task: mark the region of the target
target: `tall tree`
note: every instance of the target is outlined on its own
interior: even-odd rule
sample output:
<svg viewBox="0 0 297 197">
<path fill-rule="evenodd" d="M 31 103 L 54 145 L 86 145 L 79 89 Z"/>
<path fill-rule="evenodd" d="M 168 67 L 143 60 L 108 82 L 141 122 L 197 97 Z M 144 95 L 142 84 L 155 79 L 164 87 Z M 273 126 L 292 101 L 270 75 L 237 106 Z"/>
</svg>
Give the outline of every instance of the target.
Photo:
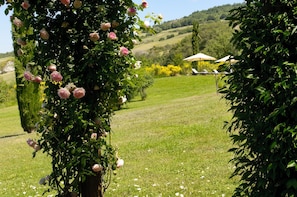
<svg viewBox="0 0 297 197">
<path fill-rule="evenodd" d="M 199 51 L 199 43 L 200 39 L 199 30 L 199 25 L 198 21 L 194 21 L 193 23 L 192 36 L 192 54 L 194 55 L 198 53 Z M 192 62 L 192 66 L 195 67 L 196 67 L 195 64 L 196 66 L 196 62 Z"/>
<path fill-rule="evenodd" d="M 240 176 L 240 182 L 235 191 L 234 196 L 270 197 L 275 196 L 296 196 L 297 192 L 297 125 L 297 91 L 296 87 L 297 77 L 297 49 L 297 35 L 296 31 L 297 19 L 297 1 L 277 0 L 247 0 L 246 5 L 233 10 L 229 18 L 232 26 L 236 29 L 233 40 L 238 49 L 242 51 L 239 62 L 232 67 L 233 72 L 227 78 L 227 87 L 222 91 L 231 105 L 230 110 L 234 113 L 233 118 L 229 123 L 228 129 L 232 134 L 232 139 L 235 145 L 231 150 L 235 155 L 233 161 L 236 167 L 233 176 Z"/>
</svg>

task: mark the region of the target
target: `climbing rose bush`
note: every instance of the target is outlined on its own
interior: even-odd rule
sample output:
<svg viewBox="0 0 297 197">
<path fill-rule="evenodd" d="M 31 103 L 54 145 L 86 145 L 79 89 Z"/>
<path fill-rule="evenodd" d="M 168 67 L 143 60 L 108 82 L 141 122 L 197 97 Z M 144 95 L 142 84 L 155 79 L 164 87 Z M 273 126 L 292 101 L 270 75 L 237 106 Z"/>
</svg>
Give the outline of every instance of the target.
<svg viewBox="0 0 297 197">
<path fill-rule="evenodd" d="M 15 34 L 15 41 L 18 45 L 17 52 L 19 59 L 25 59 L 29 53 L 26 43 L 34 44 L 33 55 L 24 72 L 24 79 L 33 82 L 37 77 L 37 83 L 43 81 L 45 85 L 45 97 L 40 120 L 37 124 L 40 138 L 35 140 L 28 140 L 28 144 L 34 148 L 34 156 L 39 149 L 51 156 L 52 160 L 51 164 L 53 171 L 39 180 L 42 184 L 48 182 L 51 188 L 57 191 L 57 196 L 78 196 L 89 197 L 102 196 L 110 181 L 110 174 L 118 167 L 123 166 L 124 160 L 118 156 L 117 150 L 111 144 L 111 137 L 110 119 L 113 114 L 113 110 L 117 107 L 119 97 L 123 95 L 125 81 L 136 61 L 131 52 L 136 40 L 140 40 L 137 31 L 149 30 L 136 14 L 148 6 L 146 1 L 135 3 L 130 0 L 115 0 L 111 1 L 93 0 L 61 0 L 57 1 L 47 0 L 16 0 L 7 2 L 9 10 L 17 10 L 11 18 Z M 160 18 L 152 16 L 151 21 L 158 22 Z M 4 0 L 0 0 L 0 4 L 4 4 Z"/>
</svg>

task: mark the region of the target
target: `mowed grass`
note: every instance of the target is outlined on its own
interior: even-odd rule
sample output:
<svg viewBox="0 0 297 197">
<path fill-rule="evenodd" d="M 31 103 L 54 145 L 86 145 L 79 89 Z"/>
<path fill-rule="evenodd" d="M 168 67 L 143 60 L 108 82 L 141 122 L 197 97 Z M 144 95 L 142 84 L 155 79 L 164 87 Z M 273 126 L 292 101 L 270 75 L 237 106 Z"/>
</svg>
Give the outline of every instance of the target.
<svg viewBox="0 0 297 197">
<path fill-rule="evenodd" d="M 106 197 L 163 196 L 167 197 L 172 196 L 231 196 L 237 180 L 228 179 L 234 167 L 228 162 L 233 156 L 226 151 L 232 146 L 229 137 L 223 127 L 223 122 L 232 116 L 227 111 L 226 102 L 216 93 L 214 76 L 181 76 L 177 77 L 155 79 L 154 85 L 147 90 L 148 95 L 147 100 L 141 101 L 136 98 L 133 102 L 128 103 L 122 110 L 117 111 L 112 121 L 112 141 L 119 151 L 119 156 L 125 160 L 125 165 L 117 171 L 117 175 L 112 176 L 112 182 L 105 195 Z M 40 152 L 35 159 L 31 158 L 32 150 L 26 145 L 26 138 L 35 137 L 35 134 L 27 134 L 14 137 L 0 138 L 0 154 L 2 170 L 0 172 L 0 196 L 6 197 L 15 196 L 40 196 L 46 187 L 38 185 L 39 178 L 47 175 L 51 170 L 50 159 Z M 18 123 L 18 116 L 15 112 L 15 123 L 5 125 L 13 131 L 23 132 Z M 0 109 L 0 114 L 16 111 L 16 106 L 8 109 Z M 0 136 L 6 135 L 8 131 L 2 131 L 3 123 L 1 115 L 0 130 Z"/>
</svg>

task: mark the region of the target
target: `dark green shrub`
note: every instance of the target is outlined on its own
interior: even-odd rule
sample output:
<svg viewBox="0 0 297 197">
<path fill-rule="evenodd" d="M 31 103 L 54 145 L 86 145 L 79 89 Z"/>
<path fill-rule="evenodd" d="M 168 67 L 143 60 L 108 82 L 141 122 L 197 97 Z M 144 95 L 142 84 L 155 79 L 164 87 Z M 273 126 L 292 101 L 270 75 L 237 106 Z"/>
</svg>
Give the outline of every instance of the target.
<svg viewBox="0 0 297 197">
<path fill-rule="evenodd" d="M 243 53 L 239 56 L 240 62 L 232 66 L 233 73 L 228 76 L 226 88 L 222 92 L 231 105 L 230 110 L 234 113 L 233 118 L 228 125 L 228 129 L 232 134 L 232 140 L 235 146 L 231 150 L 235 155 L 233 161 L 236 167 L 233 176 L 240 176 L 240 182 L 233 196 L 267 197 L 292 196 L 297 196 L 297 156 L 297 90 L 296 86 L 297 78 L 297 52 L 296 48 L 297 44 L 296 22 L 297 14 L 296 10 L 297 1 L 278 0 L 262 1 L 247 1 L 246 5 L 234 10 L 229 18 L 231 24 L 236 30 L 232 40 Z"/>
</svg>

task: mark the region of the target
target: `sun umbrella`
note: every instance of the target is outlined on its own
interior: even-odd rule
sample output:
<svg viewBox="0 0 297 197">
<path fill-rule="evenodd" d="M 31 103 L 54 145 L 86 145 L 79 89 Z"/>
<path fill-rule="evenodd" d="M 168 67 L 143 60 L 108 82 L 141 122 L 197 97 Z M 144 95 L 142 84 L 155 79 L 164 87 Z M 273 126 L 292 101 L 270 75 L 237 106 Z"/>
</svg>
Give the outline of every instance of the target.
<svg viewBox="0 0 297 197">
<path fill-rule="evenodd" d="M 184 59 L 184 60 L 194 62 L 192 61 L 196 61 L 211 60 L 215 60 L 217 59 L 211 56 L 209 56 L 205 54 L 201 53 L 197 53 L 197 54 L 190 56 Z"/>
<path fill-rule="evenodd" d="M 239 60 L 235 60 L 233 56 L 229 55 L 228 55 L 224 57 L 215 61 L 216 63 L 225 62 L 235 63 Z"/>
</svg>

